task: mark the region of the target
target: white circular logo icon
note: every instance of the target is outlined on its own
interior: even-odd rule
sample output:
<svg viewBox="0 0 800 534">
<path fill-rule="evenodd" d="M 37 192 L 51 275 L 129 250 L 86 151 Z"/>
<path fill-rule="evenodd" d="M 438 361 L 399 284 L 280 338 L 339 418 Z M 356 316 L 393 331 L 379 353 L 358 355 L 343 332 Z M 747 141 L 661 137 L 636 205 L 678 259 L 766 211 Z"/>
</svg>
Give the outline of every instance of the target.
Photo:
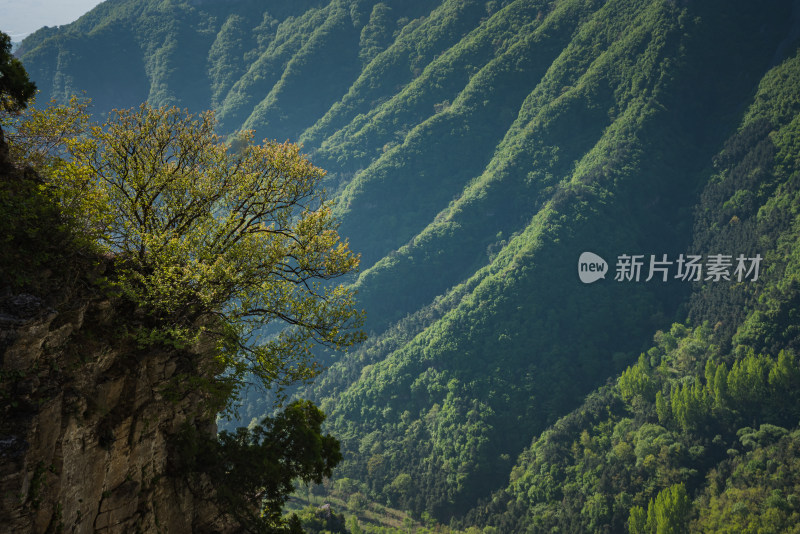
<svg viewBox="0 0 800 534">
<path fill-rule="evenodd" d="M 586 284 L 592 283 L 602 278 L 604 279 L 608 269 L 606 261 L 601 257 L 591 252 L 584 252 L 579 256 L 578 267 L 578 274 L 581 281 Z"/>
</svg>

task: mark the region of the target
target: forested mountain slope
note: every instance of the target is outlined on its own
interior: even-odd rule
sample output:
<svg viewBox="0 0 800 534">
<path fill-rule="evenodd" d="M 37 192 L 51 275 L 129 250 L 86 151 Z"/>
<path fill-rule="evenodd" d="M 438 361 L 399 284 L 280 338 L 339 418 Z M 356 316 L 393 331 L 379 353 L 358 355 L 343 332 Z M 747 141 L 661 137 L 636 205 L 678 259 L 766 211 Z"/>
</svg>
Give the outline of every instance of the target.
<svg viewBox="0 0 800 534">
<path fill-rule="evenodd" d="M 782 193 L 796 177 L 790 167 L 799 150 L 789 126 L 797 113 L 790 78 L 797 41 L 797 12 L 790 1 L 773 2 L 768 9 L 748 1 L 585 0 L 527 1 L 422 0 L 408 1 L 337 0 L 293 2 L 108 0 L 70 26 L 41 30 L 22 42 L 22 61 L 47 100 L 86 90 L 97 112 L 149 102 L 216 110 L 225 134 L 252 127 L 259 137 L 300 140 L 315 163 L 328 170 L 327 188 L 337 199 L 342 233 L 362 256 L 362 273 L 355 282 L 372 336 L 362 348 L 331 360 L 330 369 L 303 393 L 321 403 L 346 455 L 338 476 L 352 478 L 372 499 L 444 519 L 464 516 L 479 523 L 550 527 L 621 528 L 630 510 L 679 480 L 697 497 L 704 480 L 700 474 L 633 480 L 592 509 L 585 500 L 607 486 L 581 485 L 568 500 L 576 513 L 556 511 L 564 493 L 547 493 L 537 473 L 560 466 L 537 464 L 538 452 L 559 428 L 586 430 L 612 416 L 635 421 L 621 442 L 655 421 L 637 413 L 648 402 L 609 386 L 585 400 L 601 407 L 595 416 L 567 415 L 591 393 L 651 348 L 654 333 L 690 316 L 691 324 L 651 350 L 639 371 L 669 400 L 681 372 L 687 385 L 708 355 L 682 367 L 671 362 L 681 342 L 716 346 L 726 373 L 733 373 L 742 323 L 767 342 L 752 348 L 773 358 L 790 342 L 779 332 L 796 317 L 781 261 L 797 200 Z M 621 253 L 676 257 L 694 253 L 764 255 L 762 279 L 747 286 L 726 281 L 695 288 L 687 281 L 645 281 L 648 264 L 640 281 L 614 281 L 615 260 Z M 611 271 L 604 280 L 585 286 L 575 274 L 579 255 L 588 250 L 604 257 Z M 762 232 L 754 221 L 771 201 L 777 224 Z M 679 458 L 677 465 L 697 460 L 716 466 L 720 459 L 704 452 Z M 672 418 L 664 430 L 689 441 L 689 431 Z M 248 417 L 261 415 L 269 407 L 255 403 L 243 410 Z M 754 312 L 760 293 L 778 292 Z M 779 174 L 750 161 L 772 161 Z M 505 486 L 488 508 L 484 499 Z M 703 507 L 722 497 L 709 493 Z"/>
<path fill-rule="evenodd" d="M 697 207 L 693 250 L 736 250 L 746 255 L 763 254 L 764 267 L 755 283 L 699 284 L 693 295 L 689 326 L 677 324 L 655 336 L 655 344 L 614 382 L 592 393 L 582 405 L 545 432 L 522 454 L 512 472 L 510 485 L 470 519 L 496 524 L 504 532 L 529 530 L 544 532 L 567 531 L 619 532 L 629 525 L 631 532 L 648 532 L 660 523 L 659 532 L 789 532 L 799 524 L 800 508 L 797 491 L 800 402 L 800 369 L 796 358 L 800 343 L 800 217 L 800 163 L 797 145 L 800 133 L 800 54 L 766 74 L 743 121 L 713 161 L 714 170 Z"/>
</svg>

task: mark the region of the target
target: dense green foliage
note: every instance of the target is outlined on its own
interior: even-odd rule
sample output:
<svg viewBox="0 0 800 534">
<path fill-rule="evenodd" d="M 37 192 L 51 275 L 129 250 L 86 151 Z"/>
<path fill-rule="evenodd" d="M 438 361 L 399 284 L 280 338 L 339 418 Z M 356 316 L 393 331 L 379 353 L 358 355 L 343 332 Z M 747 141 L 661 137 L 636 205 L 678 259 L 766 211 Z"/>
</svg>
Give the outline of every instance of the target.
<svg viewBox="0 0 800 534">
<path fill-rule="evenodd" d="M 304 532 L 308 534 L 351 534 L 350 530 L 346 527 L 344 516 L 331 511 L 330 504 L 320 509 L 315 509 L 312 507 L 305 508 L 298 516 Z"/>
<path fill-rule="evenodd" d="M 7 168 L 0 168 L 5 177 L 0 182 L 0 270 L 3 274 L 4 284 L 14 290 L 25 291 L 43 290 L 38 274 L 59 267 L 63 268 L 75 264 L 81 254 L 80 237 L 62 215 L 59 203 L 41 181 L 35 179 L 32 173 L 12 175 Z"/>
<path fill-rule="evenodd" d="M 212 132 L 215 124 L 212 113 L 195 116 L 173 108 L 154 108 L 145 104 L 138 109 L 115 111 L 102 126 L 89 124 L 83 106 L 73 103 L 16 116 L 6 121 L 12 152 L 18 159 L 35 165 L 45 186 L 53 192 L 71 223 L 99 248 L 115 257 L 114 284 L 123 296 L 147 312 L 152 326 L 136 334 L 142 339 L 189 345 L 210 340 L 229 378 L 241 382 L 254 376 L 267 388 L 309 379 L 316 371 L 308 353 L 313 342 L 338 348 L 357 342 L 363 334 L 353 329 L 360 321 L 349 289 L 324 283 L 355 270 L 359 260 L 338 237 L 330 207 L 317 186 L 325 173 L 300 154 L 298 145 L 271 143 L 254 145 L 249 134 L 239 135 L 235 148 L 229 148 Z M 287 327 L 268 339 L 260 339 L 262 329 L 279 321 Z"/>
<path fill-rule="evenodd" d="M 362 335 L 349 329 L 358 316 L 347 288 L 322 284 L 354 269 L 359 261 L 339 239 L 329 208 L 316 186 L 325 172 L 312 165 L 292 143 L 253 145 L 248 135 L 240 135 L 234 148 L 228 147 L 213 133 L 213 114 L 195 116 L 174 108 L 154 108 L 146 104 L 135 110 L 115 111 L 102 126 L 90 124 L 83 104 L 72 100 L 71 104 L 0 117 L 8 129 L 10 147 L 2 143 L 0 200 L 3 244 L 14 248 L 0 256 L 6 291 L 34 290 L 48 296 L 48 290 L 27 279 L 50 267 L 60 270 L 56 279 L 78 278 L 70 283 L 92 285 L 95 294 L 111 301 L 129 319 L 112 334 L 131 346 L 131 359 L 139 357 L 134 348 L 155 350 L 189 349 L 188 370 L 174 374 L 157 395 L 163 400 L 177 400 L 190 389 L 199 393 L 196 410 L 208 418 L 230 405 L 245 380 L 255 377 L 266 387 L 280 386 L 314 375 L 308 347 L 312 341 L 335 346 L 354 342 Z M 320 429 L 325 416 L 312 402 L 290 403 L 281 414 L 235 433 L 199 431 L 187 420 L 186 429 L 166 453 L 177 457 L 177 472 L 196 487 L 196 495 L 211 495 L 217 510 L 248 532 L 302 532 L 298 518 L 283 521 L 282 508 L 294 488 L 294 480 L 320 483 L 341 459 L 338 440 Z M 289 326 L 268 339 L 259 338 L 261 328 L 278 320 Z M 67 263 L 72 255 L 84 258 L 79 269 Z M 58 295 L 68 295 L 71 288 L 61 287 Z"/>
<path fill-rule="evenodd" d="M 591 394 L 579 409 L 559 421 L 524 452 L 512 472 L 510 485 L 473 517 L 501 527 L 545 532 L 582 530 L 589 531 L 674 532 L 694 531 L 735 532 L 788 532 L 795 526 L 798 509 L 795 448 L 800 417 L 800 366 L 798 362 L 797 298 L 800 258 L 799 165 L 794 145 L 798 132 L 800 56 L 795 56 L 767 73 L 740 127 L 715 158 L 715 170 L 698 203 L 694 245 L 699 249 L 732 245 L 743 251 L 766 253 L 766 267 L 758 283 L 738 283 L 723 289 L 710 283 L 697 287 L 692 299 L 693 314 L 717 321 L 692 328 L 679 324 L 655 336 L 655 344 L 620 375 L 616 383 Z"/>
<path fill-rule="evenodd" d="M 66 266 L 74 263 L 81 250 L 79 232 L 64 218 L 59 200 L 40 178 L 30 171 L 20 171 L 12 166 L 17 155 L 10 151 L 6 142 L 7 131 L 0 128 L 0 171 L 4 175 L 0 183 L 0 271 L 3 275 L 5 285 L 13 290 L 42 291 L 40 273 L 59 265 Z M 34 88 L 20 62 L 10 56 L 10 38 L 0 31 L 0 126 L 6 126 L 6 121 L 26 107 Z M 71 249 L 73 253 L 64 252 Z"/>
<path fill-rule="evenodd" d="M 37 86 L 30 80 L 21 62 L 11 54 L 11 40 L 7 34 L 0 32 L 0 109 L 7 112 L 24 109 L 29 99 L 33 97 Z"/>
<path fill-rule="evenodd" d="M 648 505 L 646 511 L 641 507 L 632 507 L 629 522 L 629 533 L 636 534 L 656 533 L 661 534 L 678 534 L 686 530 L 687 517 L 689 509 L 689 500 L 684 484 L 675 484 L 661 491 Z"/>
<path fill-rule="evenodd" d="M 325 416 L 311 402 L 291 402 L 277 417 L 267 418 L 251 428 L 240 428 L 234 433 L 223 431 L 216 437 L 210 437 L 190 426 L 185 427 L 177 444 L 178 471 L 198 485 L 210 483 L 215 490 L 214 499 L 218 509 L 234 517 L 247 532 L 262 533 L 285 532 L 300 532 L 297 517 L 287 522 L 282 517 L 283 507 L 294 487 L 295 480 L 320 483 L 323 477 L 330 476 L 333 468 L 341 458 L 338 441 L 329 435 L 323 435 L 320 428 Z"/>
<path fill-rule="evenodd" d="M 791 523 L 796 503 L 786 479 L 769 476 L 772 459 L 791 477 L 795 463 L 776 446 L 794 444 L 797 417 L 798 300 L 797 247 L 798 73 L 791 1 L 776 2 L 768 9 L 747 1 L 672 2 L 663 0 L 440 0 L 337 0 L 313 2 L 120 2 L 102 5 L 65 29 L 39 31 L 22 43 L 23 61 L 47 97 L 88 89 L 100 113 L 138 99 L 216 109 L 225 134 L 252 127 L 261 136 L 298 139 L 328 174 L 324 184 L 335 193 L 341 233 L 362 256 L 363 271 L 354 282 L 371 340 L 348 355 L 320 354 L 331 367 L 305 393 L 329 414 L 327 428 L 342 441 L 343 460 L 335 476 L 355 481 L 351 494 L 401 509 L 500 531 L 663 532 L 710 528 L 747 530 L 773 520 Z M 763 257 L 760 278 L 753 282 L 615 282 L 614 258 L 622 254 L 725 254 Z M 603 282 L 583 286 L 574 274 L 577 257 L 588 249 L 607 259 L 612 270 Z M 255 391 L 242 409 L 247 419 L 269 413 L 270 405 Z M 115 61 L 122 50 L 135 51 L 124 67 Z"/>
</svg>

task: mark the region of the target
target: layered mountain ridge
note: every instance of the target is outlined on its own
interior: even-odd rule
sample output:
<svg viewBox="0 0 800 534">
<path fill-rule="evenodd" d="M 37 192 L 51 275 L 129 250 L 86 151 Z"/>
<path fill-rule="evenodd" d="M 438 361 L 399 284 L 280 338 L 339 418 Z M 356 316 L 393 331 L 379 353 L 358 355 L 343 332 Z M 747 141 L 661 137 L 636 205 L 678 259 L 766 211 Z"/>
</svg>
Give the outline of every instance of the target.
<svg viewBox="0 0 800 534">
<path fill-rule="evenodd" d="M 629 497 L 598 504 L 596 513 L 576 496 L 570 518 L 551 509 L 555 493 L 542 500 L 542 481 L 522 475 L 542 468 L 537 455 L 548 427 L 604 393 L 587 394 L 617 377 L 653 346 L 653 333 L 689 319 L 692 330 L 707 320 L 715 330 L 713 343 L 727 348 L 726 370 L 745 355 L 733 351 L 735 334 L 758 312 L 779 332 L 794 320 L 792 298 L 779 305 L 762 296 L 785 291 L 783 273 L 792 271 L 782 247 L 789 247 L 793 199 L 789 193 L 797 151 L 789 126 L 797 113 L 792 87 L 798 24 L 795 2 L 776 2 L 769 10 L 749 2 L 593 1 L 391 1 L 343 0 L 295 2 L 141 2 L 108 0 L 70 26 L 36 32 L 22 43 L 21 58 L 42 92 L 40 101 L 86 91 L 97 113 L 142 102 L 216 110 L 224 134 L 254 128 L 258 137 L 299 140 L 314 162 L 329 171 L 326 187 L 336 199 L 341 232 L 362 255 L 362 272 L 355 281 L 372 339 L 348 355 L 322 355 L 331 368 L 301 393 L 320 402 L 346 454 L 337 476 L 351 478 L 374 500 L 446 520 L 468 514 L 466 521 L 517 529 L 622 528 L 632 506 L 643 506 L 671 483 L 686 482 L 697 497 L 704 491 L 693 475 L 666 477 L 647 487 L 625 486 Z M 764 255 L 767 275 L 744 291 L 735 282 L 705 283 L 613 280 L 616 258 L 623 253 L 675 257 L 688 253 Z M 577 260 L 584 250 L 603 256 L 611 269 L 605 279 L 586 286 L 577 277 Z M 752 152 L 776 163 L 751 166 L 733 186 L 724 178 Z M 774 334 L 775 341 L 755 347 L 773 355 L 792 346 L 788 338 Z M 253 394 L 243 411 L 246 421 L 270 409 Z M 668 343 L 651 359 L 654 369 L 675 355 Z M 782 220 L 767 229 L 754 224 L 758 213 Z M 673 392 L 672 377 L 658 383 L 667 397 Z M 756 211 L 773 201 L 780 209 Z M 698 369 L 683 367 L 685 381 Z M 539 506 L 532 516 L 518 510 Z"/>
</svg>

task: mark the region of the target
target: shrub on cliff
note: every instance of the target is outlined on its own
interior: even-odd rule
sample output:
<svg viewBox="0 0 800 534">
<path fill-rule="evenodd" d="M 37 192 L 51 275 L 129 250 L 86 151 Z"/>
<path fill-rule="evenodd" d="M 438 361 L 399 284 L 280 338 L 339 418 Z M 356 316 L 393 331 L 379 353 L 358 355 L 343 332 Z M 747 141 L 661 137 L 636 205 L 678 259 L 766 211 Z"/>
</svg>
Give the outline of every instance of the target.
<svg viewBox="0 0 800 534">
<path fill-rule="evenodd" d="M 196 484 L 202 484 L 203 478 L 197 475 L 205 475 L 216 491 L 214 500 L 217 507 L 234 517 L 247 531 L 263 533 L 284 532 L 298 532 L 292 521 L 285 525 L 282 516 L 282 509 L 294 489 L 293 480 L 321 483 L 323 478 L 330 476 L 333 468 L 341 459 L 338 441 L 331 436 L 321 434 L 321 425 L 325 418 L 324 414 L 309 401 L 297 401 L 288 405 L 285 410 L 274 417 L 265 418 L 262 423 L 251 428 L 240 428 L 232 433 L 224 431 L 216 438 L 204 436 L 192 427 L 185 427 L 178 444 L 178 470 Z"/>
<path fill-rule="evenodd" d="M 18 59 L 14 58 L 11 52 L 11 40 L 7 34 L 0 32 L 0 109 L 7 111 L 15 111 L 25 108 L 29 99 L 33 96 L 36 90 L 35 84 L 30 80 L 24 67 Z"/>
</svg>

